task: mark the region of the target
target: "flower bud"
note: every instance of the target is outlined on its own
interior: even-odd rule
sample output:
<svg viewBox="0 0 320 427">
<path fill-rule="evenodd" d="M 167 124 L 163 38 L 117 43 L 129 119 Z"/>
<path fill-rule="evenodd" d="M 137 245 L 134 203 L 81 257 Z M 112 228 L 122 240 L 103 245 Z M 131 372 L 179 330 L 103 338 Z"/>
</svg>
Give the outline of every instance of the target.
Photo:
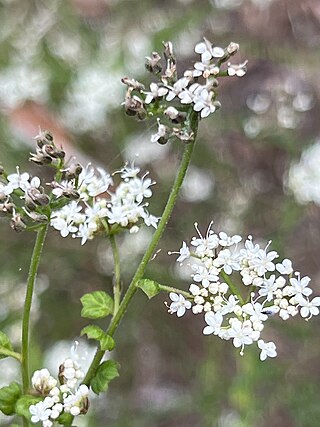
<svg viewBox="0 0 320 427">
<path fill-rule="evenodd" d="M 17 232 L 21 232 L 25 230 L 26 229 L 26 225 L 23 221 L 21 215 L 18 213 L 14 213 L 14 214 L 10 222 L 10 224 L 11 228 Z"/>
<path fill-rule="evenodd" d="M 149 72 L 157 74 L 161 72 L 162 71 L 162 67 L 161 63 L 159 63 L 161 60 L 161 56 L 156 52 L 152 52 L 151 57 L 146 57 L 145 67 Z"/>
<path fill-rule="evenodd" d="M 239 44 L 232 42 L 231 41 L 229 45 L 228 45 L 226 49 L 228 53 L 230 56 L 236 54 L 239 50 Z"/>
</svg>

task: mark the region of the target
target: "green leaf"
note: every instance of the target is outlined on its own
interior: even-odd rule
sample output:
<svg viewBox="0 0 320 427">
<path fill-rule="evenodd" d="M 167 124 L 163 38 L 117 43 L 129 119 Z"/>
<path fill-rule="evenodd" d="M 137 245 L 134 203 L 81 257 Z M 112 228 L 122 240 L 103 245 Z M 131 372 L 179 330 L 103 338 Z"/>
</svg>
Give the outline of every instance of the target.
<svg viewBox="0 0 320 427">
<path fill-rule="evenodd" d="M 98 368 L 96 373 L 91 382 L 91 387 L 93 391 L 97 394 L 107 390 L 109 382 L 113 379 L 119 376 L 119 371 L 120 366 L 117 361 L 111 360 L 107 360 L 101 364 Z"/>
<path fill-rule="evenodd" d="M 148 297 L 150 299 L 157 295 L 161 291 L 159 283 L 156 282 L 150 279 L 141 279 L 138 283 L 138 285 L 137 285 Z"/>
<path fill-rule="evenodd" d="M 82 317 L 93 319 L 102 318 L 107 316 L 113 312 L 113 300 L 108 294 L 103 291 L 94 291 L 86 294 L 81 297 L 81 302 L 83 306 L 81 313 Z"/>
<path fill-rule="evenodd" d="M 60 425 L 64 425 L 65 427 L 73 425 L 72 424 L 73 418 L 71 414 L 70 413 L 66 413 L 64 412 L 57 418 L 57 422 L 58 421 Z"/>
<path fill-rule="evenodd" d="M 31 414 L 29 410 L 30 406 L 35 404 L 42 400 L 43 400 L 43 398 L 30 395 L 22 395 L 17 401 L 15 406 L 15 410 L 16 414 L 24 417 L 30 421 L 31 419 Z"/>
<path fill-rule="evenodd" d="M 11 343 L 7 335 L 4 333 L 0 331 L 0 360 L 9 356 L 1 354 L 1 348 L 3 348 L 7 350 L 13 351 L 13 348 Z"/>
<path fill-rule="evenodd" d="M 83 328 L 81 332 L 81 336 L 85 334 L 87 335 L 89 339 L 94 339 L 100 342 L 100 346 L 101 350 L 106 351 L 111 351 L 115 347 L 115 343 L 112 337 L 104 332 L 101 328 L 95 325 L 89 325 L 84 328 Z"/>
<path fill-rule="evenodd" d="M 15 413 L 15 406 L 17 401 L 21 395 L 21 387 L 18 383 L 14 382 L 13 382 L 8 386 L 2 387 L 0 390 L 0 410 L 6 415 L 11 415 Z"/>
</svg>

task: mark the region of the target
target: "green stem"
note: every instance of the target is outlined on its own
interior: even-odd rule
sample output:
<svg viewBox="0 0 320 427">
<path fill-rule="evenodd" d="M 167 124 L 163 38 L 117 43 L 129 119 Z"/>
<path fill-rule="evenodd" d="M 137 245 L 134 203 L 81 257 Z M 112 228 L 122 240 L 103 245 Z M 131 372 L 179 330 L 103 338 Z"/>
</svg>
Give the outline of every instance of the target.
<svg viewBox="0 0 320 427">
<path fill-rule="evenodd" d="M 163 291 L 168 292 L 172 292 L 176 293 L 181 294 L 187 298 L 190 299 L 194 299 L 194 296 L 188 292 L 186 291 L 184 291 L 174 287 L 164 285 L 160 285 L 159 283 L 159 288 Z"/>
<path fill-rule="evenodd" d="M 3 355 L 14 358 L 20 362 L 21 362 L 21 354 L 7 349 L 3 347 L 0 347 L 0 355 Z"/>
<path fill-rule="evenodd" d="M 137 283 L 143 276 L 146 268 L 149 262 L 152 257 L 164 230 L 165 230 L 175 204 L 186 173 L 190 162 L 196 138 L 199 118 L 197 113 L 191 111 L 189 118 L 190 120 L 190 127 L 194 133 L 193 140 L 186 144 L 183 156 L 176 177 L 161 218 L 157 228 L 147 249 L 125 294 L 123 298 L 116 314 L 112 319 L 107 332 L 110 336 L 113 336 L 121 320 L 124 315 L 131 300 L 137 290 Z M 83 383 L 89 385 L 103 357 L 105 352 L 98 349 L 85 377 Z"/>
<path fill-rule="evenodd" d="M 237 296 L 241 304 L 244 304 L 244 300 L 239 291 L 230 278 L 223 270 L 221 273 L 221 275 L 224 280 L 228 285 L 233 294 Z"/>
<path fill-rule="evenodd" d="M 46 224 L 38 231 L 32 255 L 29 271 L 27 283 L 27 289 L 26 294 L 23 314 L 22 329 L 22 338 L 21 361 L 22 376 L 23 388 L 23 392 L 26 393 L 29 387 L 29 377 L 30 379 L 29 370 L 29 334 L 30 316 L 34 286 L 36 279 L 38 269 L 41 255 L 47 231 L 48 225 Z"/>
<path fill-rule="evenodd" d="M 113 316 L 115 316 L 119 308 L 121 295 L 121 281 L 120 260 L 119 253 L 115 237 L 114 235 L 109 235 L 114 261 L 114 284 L 113 288 L 114 296 L 114 309 Z"/>
</svg>

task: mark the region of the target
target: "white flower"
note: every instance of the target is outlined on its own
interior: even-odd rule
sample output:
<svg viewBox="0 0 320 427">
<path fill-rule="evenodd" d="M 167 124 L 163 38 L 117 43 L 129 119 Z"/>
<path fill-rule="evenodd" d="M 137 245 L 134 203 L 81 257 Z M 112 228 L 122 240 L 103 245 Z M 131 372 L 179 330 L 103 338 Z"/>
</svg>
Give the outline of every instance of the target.
<svg viewBox="0 0 320 427">
<path fill-rule="evenodd" d="M 232 318 L 230 321 L 230 328 L 228 331 L 228 336 L 233 339 L 233 345 L 237 348 L 242 347 L 241 353 L 242 355 L 244 345 L 249 345 L 253 343 L 253 341 L 257 340 L 260 334 L 258 331 L 254 331 L 252 328 L 251 322 L 247 321 L 243 322 L 243 323 L 236 318 Z"/>
<path fill-rule="evenodd" d="M 150 92 L 145 92 L 146 96 L 145 101 L 146 104 L 150 104 L 153 100 L 154 99 L 161 97 L 162 97 L 168 93 L 168 89 L 164 87 L 160 87 L 155 83 L 151 83 L 150 86 Z"/>
<path fill-rule="evenodd" d="M 166 100 L 169 101 L 171 101 L 178 95 L 187 87 L 190 82 L 190 78 L 186 77 L 182 77 L 175 83 L 174 83 L 173 87 L 168 87 L 169 89 L 168 95 L 166 96 Z"/>
<path fill-rule="evenodd" d="M 260 359 L 262 361 L 266 360 L 267 357 L 275 357 L 277 356 L 276 347 L 274 343 L 273 342 L 269 342 L 267 343 L 260 339 L 257 344 L 259 348 L 260 350 L 261 348 Z"/>
<path fill-rule="evenodd" d="M 223 267 L 224 272 L 229 275 L 234 271 L 239 271 L 240 269 L 239 258 L 239 254 L 235 253 L 231 253 L 229 249 L 224 249 L 219 252 L 218 257 L 214 260 L 214 264 L 219 267 Z"/>
<path fill-rule="evenodd" d="M 218 276 L 218 270 L 214 267 L 210 267 L 212 268 L 208 269 L 202 266 L 196 265 L 198 264 L 192 264 L 192 269 L 197 273 L 193 275 L 193 277 L 194 281 L 199 282 L 201 282 L 203 287 L 207 288 L 209 286 L 210 282 L 214 282 L 218 281 L 219 277 Z"/>
<path fill-rule="evenodd" d="M 268 319 L 268 316 L 264 313 L 263 312 L 263 307 L 260 303 L 256 302 L 254 303 L 248 303 L 244 305 L 243 305 L 242 309 L 244 313 L 248 314 L 252 323 L 262 322 Z"/>
<path fill-rule="evenodd" d="M 276 268 L 278 272 L 279 271 L 280 274 L 284 274 L 288 275 L 292 273 L 293 271 L 292 264 L 291 260 L 287 259 L 285 259 L 280 263 L 276 264 Z"/>
<path fill-rule="evenodd" d="M 176 253 L 180 254 L 176 261 L 180 263 L 182 263 L 182 262 L 190 257 L 190 252 L 189 248 L 184 240 L 182 246 L 179 251 L 180 252 L 168 252 L 169 255 Z"/>
<path fill-rule="evenodd" d="M 204 87 L 197 83 L 193 83 L 189 88 L 182 91 L 178 94 L 181 104 L 191 104 L 194 100 L 195 96 L 204 89 Z"/>
<path fill-rule="evenodd" d="M 261 296 L 265 296 L 267 297 L 267 301 L 271 301 L 273 299 L 274 295 L 274 294 L 278 288 L 278 284 L 276 280 L 275 279 L 275 275 L 271 275 L 268 279 L 263 279 L 263 284 L 262 284 L 260 289 L 259 290 L 259 295 Z"/>
<path fill-rule="evenodd" d="M 159 218 L 153 215 L 147 214 L 143 214 L 142 216 L 144 220 L 145 225 L 149 227 L 149 226 L 153 226 L 156 230 L 158 224 Z"/>
<path fill-rule="evenodd" d="M 242 240 L 241 236 L 237 235 L 231 236 L 233 237 L 228 236 L 225 232 L 220 232 L 219 235 L 219 244 L 222 246 L 231 246 L 238 243 Z"/>
<path fill-rule="evenodd" d="M 272 251 L 268 253 L 264 250 L 263 249 L 259 249 L 258 253 L 256 255 L 253 259 L 250 260 L 250 266 L 254 267 L 256 271 L 259 276 L 263 276 L 267 271 L 273 271 L 275 270 L 275 266 L 273 262 L 272 261 L 276 258 L 278 257 L 278 253 L 276 251 Z"/>
<path fill-rule="evenodd" d="M 80 414 L 82 406 L 87 397 L 88 397 L 89 391 L 88 387 L 86 385 L 82 384 L 77 390 L 75 394 L 71 394 L 66 397 L 63 402 L 65 412 L 70 414 L 74 416 L 76 416 Z"/>
<path fill-rule="evenodd" d="M 315 315 L 319 314 L 320 298 L 320 297 L 315 297 L 311 302 L 307 299 L 306 299 L 301 296 L 301 297 L 298 298 L 298 302 L 301 308 L 300 313 L 303 318 L 310 318 Z"/>
<path fill-rule="evenodd" d="M 41 421 L 45 421 L 49 419 L 51 412 L 51 408 L 50 410 L 44 401 L 41 401 L 34 405 L 30 405 L 29 410 L 30 414 L 32 415 L 31 417 L 31 421 L 32 423 L 36 423 Z"/>
<path fill-rule="evenodd" d="M 206 322 L 208 326 L 206 326 L 203 330 L 203 335 L 207 335 L 211 334 L 218 335 L 221 329 L 221 325 L 223 321 L 223 317 L 221 313 L 219 312 L 214 314 L 211 310 L 210 312 L 205 313 L 205 322 Z"/>
<path fill-rule="evenodd" d="M 233 295 L 230 295 L 228 299 L 224 305 L 222 307 L 220 311 L 221 314 L 224 315 L 235 312 L 240 306 L 238 305 L 239 303 L 238 297 Z"/>
<path fill-rule="evenodd" d="M 166 137 L 167 129 L 165 125 L 161 124 L 159 118 L 158 120 L 158 129 L 157 133 L 153 134 L 151 137 L 151 142 L 154 143 L 160 141 L 161 143 L 162 138 L 164 138 Z"/>
<path fill-rule="evenodd" d="M 202 61 L 204 62 L 196 62 L 194 65 L 194 69 L 192 73 L 193 77 L 197 77 L 202 76 L 207 79 L 210 75 L 216 75 L 218 74 L 220 70 L 218 66 L 214 64 L 210 64 L 209 60 L 208 62 Z"/>
<path fill-rule="evenodd" d="M 200 93 L 196 94 L 194 98 L 193 99 L 194 105 L 193 107 L 194 111 L 201 112 L 200 114 L 202 118 L 204 118 L 208 116 L 216 110 L 217 106 L 212 102 L 212 98 L 214 97 L 214 92 L 210 91 L 208 91 L 205 87 Z"/>
<path fill-rule="evenodd" d="M 212 253 L 212 250 L 217 248 L 219 245 L 219 241 L 218 237 L 211 229 L 211 223 L 209 226 L 207 230 L 206 237 L 204 238 L 199 231 L 197 223 L 195 223 L 195 227 L 199 235 L 199 238 L 193 237 L 190 244 L 196 247 L 196 254 L 201 257 L 208 255 L 209 257 Z"/>
<path fill-rule="evenodd" d="M 50 372 L 46 369 L 42 369 L 40 370 L 36 370 L 33 375 L 31 380 L 33 388 L 38 391 L 42 394 L 47 394 L 56 386 L 57 382 L 50 374 Z"/>
<path fill-rule="evenodd" d="M 191 308 L 191 302 L 185 299 L 183 295 L 174 293 L 175 292 L 170 292 L 169 296 L 172 302 L 170 306 L 168 311 L 170 314 L 177 313 L 177 317 L 181 317 L 185 314 L 186 310 Z"/>
<path fill-rule="evenodd" d="M 201 54 L 201 62 L 205 62 L 209 61 L 212 57 L 216 58 L 220 58 L 224 56 L 224 49 L 223 49 L 219 47 L 213 47 L 211 43 L 206 39 L 204 37 L 204 42 L 202 42 L 198 43 L 195 47 L 195 52 Z"/>
<path fill-rule="evenodd" d="M 229 76 L 236 76 L 241 77 L 245 75 L 247 70 L 246 67 L 246 65 L 248 61 L 245 61 L 244 63 L 236 65 L 232 65 L 231 63 L 228 63 L 228 68 L 227 72 Z"/>
<path fill-rule="evenodd" d="M 24 191 L 26 191 L 30 186 L 29 178 L 30 178 L 29 174 L 27 172 L 20 174 L 19 168 L 18 166 L 16 167 L 17 173 L 8 175 L 7 177 L 8 183 L 7 188 L 8 186 L 8 192 L 10 188 L 12 191 L 19 188 Z"/>
<path fill-rule="evenodd" d="M 296 294 L 301 294 L 305 296 L 310 296 L 312 293 L 312 291 L 309 287 L 308 289 L 308 285 L 311 279 L 307 276 L 306 276 L 302 278 L 301 279 L 299 274 L 298 278 L 290 278 L 290 282 L 292 286 L 295 295 Z"/>
</svg>

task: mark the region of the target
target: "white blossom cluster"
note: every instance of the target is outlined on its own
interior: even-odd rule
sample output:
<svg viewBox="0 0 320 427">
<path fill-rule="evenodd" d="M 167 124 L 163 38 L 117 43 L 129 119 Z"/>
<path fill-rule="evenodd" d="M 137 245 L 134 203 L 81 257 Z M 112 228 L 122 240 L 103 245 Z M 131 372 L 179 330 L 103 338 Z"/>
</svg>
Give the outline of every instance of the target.
<svg viewBox="0 0 320 427">
<path fill-rule="evenodd" d="M 70 234 L 74 237 L 80 237 L 82 246 L 88 240 L 93 238 L 96 233 L 102 228 L 102 220 L 104 220 L 111 226 L 115 224 L 129 228 L 132 233 L 139 230 L 138 223 L 142 219 L 146 225 L 157 227 L 158 218 L 150 214 L 147 209 L 148 204 L 143 200 L 152 196 L 151 186 L 155 183 L 146 174 L 141 177 L 138 176 L 140 169 L 134 165 L 130 166 L 126 165 L 119 172 L 121 180 L 113 192 L 110 188 L 114 185 L 113 178 L 101 168 L 96 169 L 89 163 L 78 176 L 68 180 L 64 180 L 60 183 L 53 183 L 54 188 L 52 192 L 57 199 L 64 196 L 76 199 L 65 205 L 52 213 L 50 223 L 64 238 Z"/>
<path fill-rule="evenodd" d="M 74 416 L 87 413 L 88 408 L 88 397 L 89 391 L 87 386 L 83 384 L 78 386 L 79 382 L 84 376 L 80 366 L 72 359 L 68 358 L 60 367 L 59 372 L 59 376 L 61 385 L 57 386 L 58 382 L 54 377 L 53 378 L 47 368 L 35 371 L 32 378 L 32 388 L 39 394 L 45 398 L 34 405 L 30 405 L 29 409 L 31 416 L 31 422 L 34 423 L 42 422 L 42 427 L 52 427 L 55 421 L 64 413 L 68 413 Z"/>
<path fill-rule="evenodd" d="M 277 355 L 275 343 L 262 340 L 261 335 L 264 328 L 264 324 L 270 316 L 277 315 L 286 320 L 300 313 L 301 317 L 308 320 L 314 315 L 319 315 L 320 297 L 311 298 L 312 290 L 309 286 L 310 280 L 309 276 L 301 277 L 300 272 L 294 272 L 291 260 L 285 259 L 281 262 L 275 262 L 279 256 L 277 252 L 268 250 L 270 242 L 265 248 L 260 247 L 250 236 L 245 240 L 244 245 L 239 245 L 242 239 L 240 235 L 228 236 L 225 232 L 215 233 L 210 224 L 204 238 L 195 224 L 199 236 L 191 238 L 190 247 L 184 242 L 178 254 L 177 262 L 181 263 L 186 260 L 190 260 L 191 275 L 193 282 L 189 288 L 190 296 L 186 298 L 181 294 L 171 292 L 169 296 L 172 302 L 169 307 L 169 313 L 176 313 L 179 318 L 190 308 L 194 314 L 204 314 L 204 319 L 207 325 L 202 332 L 206 335 L 213 334 L 225 340 L 232 340 L 235 347 L 240 348 L 243 355 L 244 346 L 256 343 L 261 351 L 260 356 L 261 361 Z"/>
<path fill-rule="evenodd" d="M 194 69 L 186 70 L 181 78 L 177 79 L 176 63 L 171 42 L 164 43 L 165 49 L 164 55 L 166 62 L 165 72 L 161 76 L 158 82 L 151 82 L 149 91 L 144 90 L 144 86 L 140 83 L 126 78 L 122 81 L 129 86 L 124 104 L 127 113 L 131 115 L 137 115 L 139 119 L 145 118 L 148 113 L 153 116 L 157 114 L 164 115 L 171 124 L 179 124 L 182 126 L 171 128 L 163 124 L 158 117 L 158 131 L 151 136 L 151 141 L 165 144 L 170 137 L 174 136 L 185 142 L 191 140 L 192 136 L 186 122 L 186 115 L 187 107 L 191 104 L 194 111 L 200 114 L 201 119 L 207 117 L 218 109 L 221 105 L 217 98 L 218 77 L 235 76 L 241 77 L 245 75 L 247 61 L 236 65 L 228 61 L 239 51 L 239 44 L 232 42 L 225 48 L 214 45 L 206 39 L 195 46 L 195 52 L 200 55 L 200 60 L 194 64 Z M 157 52 L 153 52 L 151 57 L 147 57 L 146 68 L 156 75 L 162 72 L 161 57 Z M 135 90 L 139 95 L 133 94 Z"/>
<path fill-rule="evenodd" d="M 43 222 L 48 220 L 47 216 L 36 212 L 37 209 L 40 209 L 49 203 L 49 197 L 45 194 L 39 177 L 37 176 L 32 177 L 26 172 L 20 173 L 18 165 L 16 168 L 16 173 L 13 173 L 6 176 L 4 175 L 0 181 L 0 211 L 2 214 L 11 216 L 11 227 L 17 231 L 23 231 L 26 227 L 25 223 L 28 218 L 37 222 Z M 19 206 L 15 202 L 14 197 L 20 201 Z"/>
<path fill-rule="evenodd" d="M 300 161 L 291 165 L 288 173 L 286 185 L 293 193 L 297 201 L 302 204 L 310 202 L 314 202 L 320 206 L 320 140 L 306 149 L 302 154 Z"/>
</svg>

